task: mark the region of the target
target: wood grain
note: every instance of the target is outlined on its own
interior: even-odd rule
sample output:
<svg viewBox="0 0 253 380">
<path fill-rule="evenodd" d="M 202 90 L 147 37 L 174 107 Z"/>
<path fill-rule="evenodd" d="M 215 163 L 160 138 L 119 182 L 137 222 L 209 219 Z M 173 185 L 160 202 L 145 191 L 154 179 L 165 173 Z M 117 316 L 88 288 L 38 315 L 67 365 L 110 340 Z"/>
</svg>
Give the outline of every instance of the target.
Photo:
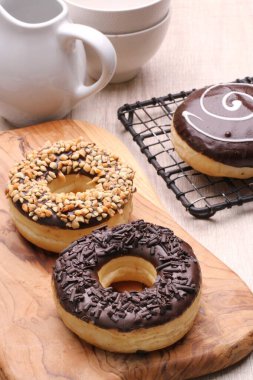
<svg viewBox="0 0 253 380">
<path fill-rule="evenodd" d="M 171 0 L 171 19 L 167 35 L 158 52 L 142 69 L 134 80 L 120 84 L 110 85 L 98 93 L 80 102 L 70 114 L 70 118 L 87 120 L 108 130 L 120 138 L 128 148 L 150 180 L 164 210 L 167 210 L 180 225 L 237 273 L 248 285 L 253 292 L 253 239 L 251 239 L 253 228 L 252 214 L 253 210 L 253 204 L 250 203 L 218 213 L 211 219 L 205 221 L 194 218 L 185 211 L 163 181 L 141 153 L 137 145 L 133 142 L 130 134 L 125 132 L 116 116 L 117 109 L 125 103 L 133 103 L 139 100 L 149 99 L 154 96 L 161 96 L 166 94 L 231 80 L 252 74 L 253 60 L 252 38 L 253 32 L 253 0 L 204 0 Z M 204 376 L 202 380 L 253 380 L 253 353 L 239 364 L 211 375 Z M 9 130 L 16 127 L 8 124 L 5 120 L 0 118 L 0 130 Z"/>
<path fill-rule="evenodd" d="M 49 123 L 31 128 L 2 132 L 0 136 L 0 172 L 2 199 L 0 211 L 1 215 L 0 226 L 1 230 L 0 247 L 0 325 L 0 378 L 13 379 L 94 379 L 98 380 L 173 379 L 187 379 L 213 372 L 237 362 L 253 350 L 253 295 L 239 277 L 188 234 L 165 212 L 160 207 L 159 202 L 149 183 L 128 151 L 118 139 L 104 130 L 82 122 L 69 120 Z M 22 158 L 25 151 L 42 146 L 48 140 L 68 139 L 82 135 L 88 140 L 94 141 L 118 154 L 136 168 L 136 185 L 138 190 L 134 197 L 134 206 L 133 219 L 140 218 L 172 228 L 175 233 L 190 243 L 200 261 L 203 275 L 203 293 L 201 309 L 193 328 L 185 338 L 171 348 L 147 354 L 137 355 L 124 355 L 112 354 L 96 349 L 81 341 L 66 329 L 56 314 L 50 289 L 51 268 L 54 262 L 54 257 L 49 255 L 25 241 L 17 232 L 9 216 L 7 203 L 3 195 L 9 169 L 15 161 Z"/>
</svg>

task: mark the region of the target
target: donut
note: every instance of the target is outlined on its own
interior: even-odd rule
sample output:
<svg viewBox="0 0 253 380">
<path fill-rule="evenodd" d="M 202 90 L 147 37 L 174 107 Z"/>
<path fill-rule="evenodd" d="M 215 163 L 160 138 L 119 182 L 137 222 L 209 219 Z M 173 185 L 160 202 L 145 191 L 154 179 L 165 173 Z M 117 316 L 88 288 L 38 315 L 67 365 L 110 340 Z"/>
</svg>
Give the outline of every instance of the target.
<svg viewBox="0 0 253 380">
<path fill-rule="evenodd" d="M 190 330 L 199 309 L 201 290 L 201 273 L 199 264 L 190 246 L 175 235 L 170 229 L 139 220 L 128 224 L 124 224 L 111 228 L 102 228 L 94 231 L 75 242 L 69 247 L 57 258 L 53 272 L 52 285 L 55 303 L 59 315 L 69 329 L 87 342 L 99 348 L 114 352 L 128 353 L 135 352 L 151 351 L 167 347 L 182 338 Z M 112 285 L 122 281 L 137 281 L 144 284 L 143 290 L 139 291 L 124 290 L 119 293 Z"/>
<path fill-rule="evenodd" d="M 220 177 L 245 178 L 249 178 L 253 176 L 253 85 L 245 83 L 229 83 L 215 85 L 194 91 L 186 99 L 176 110 L 173 117 L 171 132 L 171 139 L 176 151 L 181 158 L 193 168 L 207 175 Z"/>
<path fill-rule="evenodd" d="M 97 228 L 106 225 L 111 226 L 128 222 L 132 208 L 132 199 L 134 171 L 116 156 L 98 147 L 95 143 L 87 142 L 80 138 L 67 141 L 58 141 L 53 144 L 47 143 L 42 149 L 28 153 L 24 159 L 10 170 L 9 181 L 6 192 L 10 206 L 10 213 L 19 232 L 28 240 L 39 247 L 52 252 L 59 253 L 73 241 Z"/>
</svg>

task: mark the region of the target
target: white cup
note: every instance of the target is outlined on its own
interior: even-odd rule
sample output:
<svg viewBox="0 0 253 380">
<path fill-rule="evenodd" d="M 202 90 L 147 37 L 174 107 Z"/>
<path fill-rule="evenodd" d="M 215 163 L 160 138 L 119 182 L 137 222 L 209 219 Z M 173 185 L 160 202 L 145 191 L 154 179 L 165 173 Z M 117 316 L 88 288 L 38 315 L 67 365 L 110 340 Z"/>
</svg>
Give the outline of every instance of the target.
<svg viewBox="0 0 253 380">
<path fill-rule="evenodd" d="M 65 0 L 69 8 L 69 12 L 70 16 L 74 22 L 90 26 L 108 35 L 123 34 L 127 34 L 144 30 L 157 24 L 164 19 L 169 10 L 170 0 L 90 0 Z"/>
<path fill-rule="evenodd" d="M 163 20 L 154 26 L 145 30 L 133 33 L 120 35 L 106 35 L 114 47 L 117 55 L 117 65 L 116 70 L 110 82 L 111 83 L 121 83 L 133 79 L 144 65 L 156 54 L 166 35 L 170 19 L 170 14 L 167 14 Z M 102 68 L 98 61 L 94 50 L 88 47 L 86 50 L 88 59 L 91 64 L 88 69 L 88 72 L 91 77 L 95 79 L 100 77 Z"/>
<path fill-rule="evenodd" d="M 152 58 L 159 48 L 166 34 L 168 28 L 170 16 L 170 0 L 91 0 L 65 0 L 68 5 L 71 18 L 74 22 L 91 26 L 96 28 L 105 34 L 113 45 L 117 55 L 117 65 L 115 73 L 110 82 L 111 83 L 117 83 L 127 81 L 135 77 L 142 66 Z M 86 48 L 88 60 L 92 63 L 88 68 L 88 73 L 92 78 L 97 79 L 101 73 L 101 65 L 98 63 L 97 56 L 92 48 L 88 47 Z"/>
</svg>

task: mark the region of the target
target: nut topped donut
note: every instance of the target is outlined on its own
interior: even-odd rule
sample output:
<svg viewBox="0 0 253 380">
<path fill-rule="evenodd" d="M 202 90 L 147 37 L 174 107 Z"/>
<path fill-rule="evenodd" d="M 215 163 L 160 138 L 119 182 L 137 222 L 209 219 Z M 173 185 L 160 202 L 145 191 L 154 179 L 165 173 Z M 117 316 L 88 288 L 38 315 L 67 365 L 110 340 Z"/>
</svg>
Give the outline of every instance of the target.
<svg viewBox="0 0 253 380">
<path fill-rule="evenodd" d="M 150 351 L 162 348 L 172 344 L 184 336 L 191 327 L 199 308 L 201 285 L 201 274 L 198 262 L 190 246 L 179 238 L 169 229 L 139 220 L 131 223 L 117 226 L 111 229 L 107 228 L 99 229 L 75 242 L 62 253 L 56 261 L 53 276 L 53 288 L 57 309 L 64 323 L 74 332 L 88 342 L 100 348 L 115 352 L 123 352 Z M 121 281 L 137 281 L 146 285 L 142 291 L 129 291 L 117 292 L 111 284 Z"/>
<path fill-rule="evenodd" d="M 222 176 L 238 178 L 248 178 L 253 176 L 253 85 L 245 83 L 229 83 L 216 85 L 201 89 L 193 92 L 187 98 L 176 110 L 173 118 L 172 133 L 172 139 L 175 149 L 182 158 L 195 169 L 206 174 L 214 176 Z"/>
<path fill-rule="evenodd" d="M 134 172 L 131 168 L 120 160 L 117 156 L 99 148 L 96 144 L 85 141 L 81 138 L 69 141 L 59 141 L 53 144 L 48 144 L 40 150 L 28 153 L 24 160 L 14 166 L 9 175 L 9 182 L 7 190 L 7 195 L 10 201 L 10 211 L 19 232 L 30 241 L 40 247 L 55 252 L 60 252 L 73 241 L 96 228 L 105 225 L 113 226 L 128 221 L 131 210 Z"/>
</svg>

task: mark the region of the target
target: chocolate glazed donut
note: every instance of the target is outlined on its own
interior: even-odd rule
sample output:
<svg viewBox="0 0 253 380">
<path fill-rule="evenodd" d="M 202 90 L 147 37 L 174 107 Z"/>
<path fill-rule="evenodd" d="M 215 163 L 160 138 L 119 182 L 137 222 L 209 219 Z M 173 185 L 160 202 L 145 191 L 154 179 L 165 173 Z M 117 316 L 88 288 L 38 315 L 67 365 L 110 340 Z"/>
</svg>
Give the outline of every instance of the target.
<svg viewBox="0 0 253 380">
<path fill-rule="evenodd" d="M 253 176 L 253 85 L 242 83 L 229 83 L 216 85 L 195 91 L 178 107 L 173 117 L 172 130 L 172 141 L 176 150 L 180 156 L 195 169 L 207 174 L 217 176 L 223 176 L 239 178 L 248 178 Z"/>
<path fill-rule="evenodd" d="M 200 268 L 196 258 L 190 246 L 174 235 L 171 230 L 139 220 L 133 223 L 120 225 L 111 229 L 106 228 L 98 229 L 91 234 L 75 242 L 60 255 L 56 262 L 53 275 L 53 286 L 57 309 L 65 324 L 73 331 L 88 342 L 98 347 L 115 352 L 124 352 L 149 351 L 159 349 L 172 344 L 186 334 L 192 325 L 199 307 L 201 280 Z M 134 280 L 139 281 L 147 285 L 142 291 L 124 291 L 120 294 L 111 285 L 114 281 Z"/>
</svg>

